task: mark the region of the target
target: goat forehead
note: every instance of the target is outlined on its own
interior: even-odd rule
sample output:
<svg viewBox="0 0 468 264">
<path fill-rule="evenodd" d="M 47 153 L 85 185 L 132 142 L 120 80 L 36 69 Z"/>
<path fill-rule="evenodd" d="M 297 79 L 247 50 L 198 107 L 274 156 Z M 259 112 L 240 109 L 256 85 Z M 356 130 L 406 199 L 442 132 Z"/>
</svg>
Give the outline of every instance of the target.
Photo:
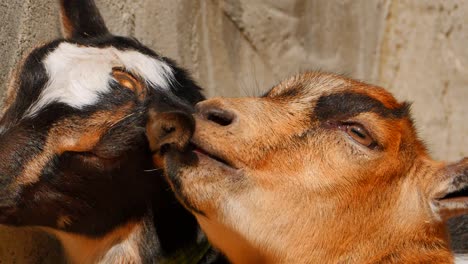
<svg viewBox="0 0 468 264">
<path fill-rule="evenodd" d="M 170 92 L 170 86 L 174 79 L 174 75 L 172 67 L 166 63 L 153 57 L 141 53 L 135 50 L 120 50 L 111 46 L 102 48 L 81 46 L 75 44 L 64 42 L 59 45 L 55 50 L 50 53 L 43 59 L 43 63 L 47 72 L 49 79 L 38 98 L 30 107 L 25 116 L 33 116 L 46 106 L 53 102 L 58 102 L 66 104 L 77 109 L 94 104 L 98 101 L 99 95 L 110 91 L 111 72 L 113 67 L 122 67 L 141 77 L 149 86 Z"/>
<path fill-rule="evenodd" d="M 316 72 L 308 72 L 294 76 L 280 83 L 269 91 L 265 96 L 268 97 L 275 97 L 286 98 L 289 100 L 294 99 L 304 101 L 313 101 L 322 96 L 326 96 L 335 93 L 355 93 L 362 94 L 380 101 L 387 106 L 391 108 L 396 108 L 399 104 L 393 96 L 386 90 L 380 87 L 344 77 L 336 74 Z"/>
<path fill-rule="evenodd" d="M 334 74 L 315 72 L 308 72 L 294 76 L 280 83 L 269 91 L 266 96 L 269 97 L 285 97 L 290 99 L 293 98 L 304 101 L 314 100 L 324 93 L 328 93 L 334 90 L 341 89 L 348 85 L 348 80 L 340 76 Z"/>
<path fill-rule="evenodd" d="M 316 114 L 320 114 L 319 119 L 327 119 L 336 116 L 350 116 L 365 112 L 373 112 L 388 118 L 404 118 L 409 116 L 409 103 L 400 103 L 387 91 L 383 88 L 343 77 L 338 75 L 325 73 L 310 72 L 304 74 L 298 75 L 282 82 L 271 90 L 266 96 L 285 102 L 302 104 L 307 105 L 315 105 Z M 304 108 L 299 107 L 298 110 L 304 110 Z M 305 110 L 310 109 L 306 107 Z"/>
</svg>

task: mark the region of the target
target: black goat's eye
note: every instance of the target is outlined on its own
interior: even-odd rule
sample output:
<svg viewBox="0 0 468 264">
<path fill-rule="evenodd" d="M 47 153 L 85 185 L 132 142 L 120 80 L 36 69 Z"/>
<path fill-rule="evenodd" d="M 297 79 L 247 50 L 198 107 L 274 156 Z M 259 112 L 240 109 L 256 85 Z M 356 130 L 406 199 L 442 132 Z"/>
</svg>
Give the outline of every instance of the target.
<svg viewBox="0 0 468 264">
<path fill-rule="evenodd" d="M 141 84 L 139 80 L 135 76 L 128 72 L 120 68 L 116 67 L 115 66 L 112 70 L 112 75 L 114 78 L 120 85 L 133 91 L 141 90 Z"/>
<path fill-rule="evenodd" d="M 345 131 L 353 140 L 362 145 L 368 147 L 375 145 L 375 141 L 374 140 L 363 126 L 359 124 L 346 124 L 344 129 Z"/>
</svg>

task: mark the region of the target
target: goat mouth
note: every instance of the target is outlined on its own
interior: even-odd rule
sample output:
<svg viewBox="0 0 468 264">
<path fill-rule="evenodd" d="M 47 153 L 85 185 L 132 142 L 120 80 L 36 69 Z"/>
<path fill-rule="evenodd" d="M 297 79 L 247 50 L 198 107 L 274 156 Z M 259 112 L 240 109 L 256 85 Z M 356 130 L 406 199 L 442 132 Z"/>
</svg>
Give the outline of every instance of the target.
<svg viewBox="0 0 468 264">
<path fill-rule="evenodd" d="M 438 199 L 441 200 L 447 200 L 464 199 L 468 199 L 468 186 L 465 186 L 465 187 L 459 190 L 457 190 L 453 192 L 449 193 L 446 195 Z"/>
<path fill-rule="evenodd" d="M 222 165 L 235 169 L 237 169 L 231 162 L 222 157 L 218 154 L 214 153 L 211 151 L 206 150 L 206 149 L 199 146 L 192 142 L 191 142 L 189 146 L 192 152 L 193 152 L 198 155 L 207 157 L 208 158 L 222 164 Z"/>
</svg>

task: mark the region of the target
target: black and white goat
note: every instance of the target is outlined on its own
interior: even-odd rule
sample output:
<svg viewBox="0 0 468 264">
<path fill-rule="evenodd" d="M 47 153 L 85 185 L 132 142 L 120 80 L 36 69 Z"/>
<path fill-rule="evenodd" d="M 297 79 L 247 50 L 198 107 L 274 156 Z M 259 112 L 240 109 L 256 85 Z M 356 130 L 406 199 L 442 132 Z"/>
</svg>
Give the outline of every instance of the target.
<svg viewBox="0 0 468 264">
<path fill-rule="evenodd" d="M 145 134 L 145 125 L 149 109 L 159 112 L 174 111 L 190 113 L 194 104 L 203 99 L 200 89 L 185 72 L 170 60 L 160 56 L 134 39 L 110 34 L 93 0 L 61 0 L 61 13 L 65 38 L 53 41 L 35 49 L 26 57 L 11 82 L 0 121 L 0 224 L 15 226 L 37 226 L 53 234 L 60 240 L 71 263 L 151 263 L 174 260 L 181 261 L 181 256 L 189 263 L 208 263 L 224 261 L 208 245 L 195 220 L 177 202 L 161 175 L 161 171 L 154 167 Z"/>
</svg>

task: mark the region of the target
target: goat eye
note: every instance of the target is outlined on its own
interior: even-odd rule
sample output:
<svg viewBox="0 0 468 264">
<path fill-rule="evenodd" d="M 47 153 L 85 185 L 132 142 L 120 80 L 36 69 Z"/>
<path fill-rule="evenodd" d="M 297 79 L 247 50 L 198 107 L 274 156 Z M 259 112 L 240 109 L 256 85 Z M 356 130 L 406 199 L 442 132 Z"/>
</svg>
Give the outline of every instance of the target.
<svg viewBox="0 0 468 264">
<path fill-rule="evenodd" d="M 374 140 L 369 134 L 364 127 L 358 124 L 348 124 L 345 129 L 346 133 L 355 141 L 358 143 L 367 147 L 371 147 L 375 142 Z"/>
<path fill-rule="evenodd" d="M 140 90 L 141 85 L 137 78 L 135 77 L 131 74 L 120 68 L 113 68 L 112 71 L 112 75 L 117 82 L 124 87 L 125 87 L 133 91 L 137 91 Z"/>
</svg>

